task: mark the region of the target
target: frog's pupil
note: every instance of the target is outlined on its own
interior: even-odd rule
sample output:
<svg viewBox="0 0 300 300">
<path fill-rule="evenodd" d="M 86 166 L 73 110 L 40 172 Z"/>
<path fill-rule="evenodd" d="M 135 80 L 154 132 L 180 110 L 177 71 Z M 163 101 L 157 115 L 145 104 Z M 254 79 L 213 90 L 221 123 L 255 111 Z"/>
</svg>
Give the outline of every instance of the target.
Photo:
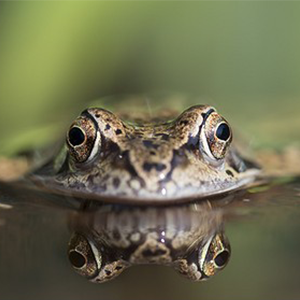
<svg viewBox="0 0 300 300">
<path fill-rule="evenodd" d="M 83 132 L 80 128 L 76 127 L 73 127 L 69 132 L 69 142 L 74 146 L 80 145 L 84 142 L 85 138 L 85 136 Z"/>
<path fill-rule="evenodd" d="M 81 268 L 86 264 L 86 260 L 84 256 L 76 251 L 71 251 L 69 254 L 69 259 L 73 266 L 77 268 Z"/>
<path fill-rule="evenodd" d="M 230 130 L 228 125 L 224 123 L 223 123 L 219 125 L 216 131 L 216 135 L 220 140 L 227 141 L 227 140 L 230 136 Z"/>
<path fill-rule="evenodd" d="M 215 262 L 218 267 L 221 267 L 225 265 L 229 257 L 229 255 L 228 251 L 223 251 L 217 255 L 214 260 Z"/>
</svg>

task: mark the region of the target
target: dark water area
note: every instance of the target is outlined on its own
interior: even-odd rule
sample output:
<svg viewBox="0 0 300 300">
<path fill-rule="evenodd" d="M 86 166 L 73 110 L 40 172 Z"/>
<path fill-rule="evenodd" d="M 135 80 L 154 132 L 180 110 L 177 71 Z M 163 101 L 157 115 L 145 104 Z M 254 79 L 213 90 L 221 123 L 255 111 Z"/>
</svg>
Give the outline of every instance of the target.
<svg viewBox="0 0 300 300">
<path fill-rule="evenodd" d="M 298 274 L 299 266 L 300 240 L 299 236 L 300 222 L 300 178 L 294 178 L 270 185 L 230 194 L 222 199 L 215 200 L 211 199 L 174 207 L 142 208 L 105 205 L 77 202 L 73 199 L 50 198 L 32 191 L 24 190 L 3 184 L 0 188 L 0 280 L 1 292 L 0 299 L 51 299 L 55 298 L 74 299 L 197 299 L 201 298 L 228 299 L 236 298 L 243 299 L 298 299 L 300 294 L 299 278 Z M 117 277 L 104 283 L 93 283 L 76 273 L 68 257 L 68 245 L 72 235 L 78 231 L 99 243 L 104 241 L 103 264 L 112 252 L 128 260 L 130 254 L 120 254 L 120 237 L 109 233 L 115 232 L 116 228 L 136 242 L 138 238 L 130 234 L 139 231 L 142 235 L 151 231 L 168 236 L 160 245 L 164 244 L 168 247 L 181 234 L 179 241 L 186 239 L 184 243 L 190 246 L 186 250 L 195 259 L 208 240 L 218 232 L 222 232 L 230 244 L 231 254 L 228 264 L 208 280 L 195 282 L 179 274 L 169 262 L 169 266 L 145 265 L 135 254 L 135 265 L 126 269 Z M 179 251 L 173 251 L 173 256 L 187 257 L 184 247 Z M 165 236 L 154 236 L 154 240 L 160 240 Z"/>
</svg>

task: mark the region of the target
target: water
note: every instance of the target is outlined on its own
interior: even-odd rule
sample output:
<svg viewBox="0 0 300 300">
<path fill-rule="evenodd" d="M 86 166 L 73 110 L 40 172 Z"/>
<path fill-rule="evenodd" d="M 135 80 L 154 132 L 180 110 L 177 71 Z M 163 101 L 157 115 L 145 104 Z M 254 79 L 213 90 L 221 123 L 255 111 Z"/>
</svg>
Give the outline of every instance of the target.
<svg viewBox="0 0 300 300">
<path fill-rule="evenodd" d="M 299 232 L 300 226 L 300 178 L 288 182 L 269 186 L 265 188 L 231 194 L 224 199 L 189 205 L 190 215 L 186 215 L 187 225 L 192 218 L 188 219 L 192 214 L 196 223 L 202 229 L 202 236 L 223 228 L 231 246 L 231 257 L 227 266 L 208 281 L 194 282 L 179 275 L 171 267 L 152 265 L 140 265 L 129 268 L 116 278 L 103 284 L 93 284 L 73 270 L 68 258 L 68 244 L 73 231 L 85 227 L 85 232 L 92 227 L 94 232 L 100 232 L 106 218 L 114 209 L 121 212 L 125 210 L 108 206 L 96 209 L 94 204 L 85 212 L 78 213 L 79 203 L 74 200 L 52 199 L 32 191 L 27 191 L 14 187 L 13 189 L 5 184 L 1 184 L 0 233 L 0 278 L 1 292 L 0 299 L 51 299 L 55 298 L 74 299 L 190 299 L 208 298 L 221 299 L 267 299 L 298 299 L 300 292 L 298 275 L 300 246 Z M 160 212 L 174 210 L 178 212 L 187 211 L 186 205 L 170 208 L 159 208 Z M 175 223 L 177 230 L 186 226 L 185 222 Z M 184 220 L 184 213 L 180 220 Z"/>
</svg>

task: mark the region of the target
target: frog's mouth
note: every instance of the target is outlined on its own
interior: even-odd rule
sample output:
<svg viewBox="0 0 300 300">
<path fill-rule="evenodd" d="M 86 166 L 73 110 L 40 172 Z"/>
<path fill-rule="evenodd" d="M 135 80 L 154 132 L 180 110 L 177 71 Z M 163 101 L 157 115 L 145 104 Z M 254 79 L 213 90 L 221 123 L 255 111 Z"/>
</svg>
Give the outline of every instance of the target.
<svg viewBox="0 0 300 300">
<path fill-rule="evenodd" d="M 164 205 L 185 203 L 205 199 L 221 199 L 230 192 L 239 190 L 243 191 L 246 188 L 260 183 L 259 181 L 255 181 L 259 174 L 259 170 L 251 170 L 237 181 L 228 183 L 228 182 L 213 184 L 209 183 L 198 186 L 193 186 L 181 187 L 167 191 L 168 185 L 162 185 L 159 191 L 148 190 L 140 186 L 135 180 L 131 185 L 137 185 L 135 190 L 127 190 L 127 193 L 123 190 L 104 190 L 102 186 L 94 185 L 90 188 L 83 184 L 74 182 L 66 186 L 66 181 L 60 181 L 56 178 L 50 177 L 43 177 L 35 175 L 32 175 L 24 181 L 25 186 L 33 188 L 49 194 L 49 193 L 66 197 L 76 198 L 80 201 L 87 200 L 94 200 L 106 203 L 114 203 L 130 205 Z M 118 183 L 122 188 L 123 183 Z M 28 185 L 28 181 L 30 181 L 31 185 Z"/>
</svg>

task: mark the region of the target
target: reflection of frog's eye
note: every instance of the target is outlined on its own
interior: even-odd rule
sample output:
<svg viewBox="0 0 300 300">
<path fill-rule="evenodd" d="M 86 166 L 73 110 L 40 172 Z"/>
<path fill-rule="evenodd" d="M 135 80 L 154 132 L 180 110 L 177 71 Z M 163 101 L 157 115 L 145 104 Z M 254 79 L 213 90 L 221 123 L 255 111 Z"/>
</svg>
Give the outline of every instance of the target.
<svg viewBox="0 0 300 300">
<path fill-rule="evenodd" d="M 69 259 L 71 263 L 75 268 L 79 269 L 83 268 L 86 264 L 87 260 L 84 254 L 80 253 L 75 250 L 69 252 Z"/>
<path fill-rule="evenodd" d="M 227 263 L 227 262 L 229 259 L 230 255 L 228 251 L 229 250 L 224 250 L 220 252 L 214 259 L 215 265 L 220 268 L 224 267 Z"/>
<path fill-rule="evenodd" d="M 69 260 L 75 270 L 80 274 L 88 278 L 92 278 L 97 275 L 101 266 L 101 256 L 98 252 L 94 254 L 95 250 L 86 238 L 82 235 L 75 233 L 72 237 L 69 246 L 68 254 Z"/>
<path fill-rule="evenodd" d="M 227 239 L 223 233 L 218 233 L 208 240 L 204 246 L 200 249 L 199 256 L 199 267 L 203 275 L 207 278 L 212 276 L 219 270 L 223 269 L 229 261 L 230 255 L 230 247 L 229 243 Z"/>
<path fill-rule="evenodd" d="M 71 238 L 69 245 L 68 252 L 69 261 L 76 272 L 90 280 L 99 283 L 107 281 L 112 279 L 119 275 L 123 271 L 129 265 L 121 259 L 113 256 L 113 253 L 109 252 L 109 256 L 107 255 L 104 244 L 99 244 L 98 240 L 96 244 L 93 240 L 87 238 L 82 234 L 74 233 Z"/>
<path fill-rule="evenodd" d="M 89 118 L 85 116 L 81 116 L 77 118 L 70 128 L 67 135 L 67 144 L 69 148 L 69 152 L 76 162 L 83 162 L 90 158 L 91 158 L 97 137 L 97 132 L 96 127 L 93 121 Z"/>
<path fill-rule="evenodd" d="M 230 144 L 232 140 L 232 133 L 229 125 L 225 119 L 221 117 L 218 113 L 212 112 L 205 121 L 203 125 L 203 129 L 201 133 L 201 144 L 203 151 L 207 154 L 210 159 L 217 160 L 224 158 L 226 154 Z"/>
<path fill-rule="evenodd" d="M 201 242 L 193 244 L 189 249 L 186 256 L 177 260 L 174 265 L 176 270 L 181 274 L 185 276 L 194 281 L 199 281 L 206 280 L 210 278 L 225 267 L 229 260 L 230 256 L 230 245 L 228 240 L 222 231 L 214 234 L 207 240 L 203 243 Z"/>
</svg>

